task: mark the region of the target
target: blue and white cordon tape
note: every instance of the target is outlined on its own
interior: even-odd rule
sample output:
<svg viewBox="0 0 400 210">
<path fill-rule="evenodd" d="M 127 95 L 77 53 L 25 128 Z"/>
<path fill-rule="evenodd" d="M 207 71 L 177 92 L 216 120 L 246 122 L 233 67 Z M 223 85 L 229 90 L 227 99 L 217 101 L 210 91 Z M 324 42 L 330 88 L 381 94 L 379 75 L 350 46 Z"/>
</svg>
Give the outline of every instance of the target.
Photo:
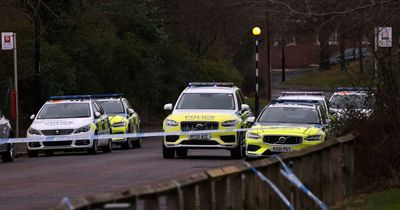
<svg viewBox="0 0 400 210">
<path fill-rule="evenodd" d="M 278 159 L 282 166 L 281 170 L 280 171 L 282 175 L 303 192 L 311 199 L 316 203 L 317 203 L 320 208 L 324 210 L 328 210 L 329 209 L 327 205 L 319 199 L 302 183 L 296 176 L 293 172 L 284 162 L 278 155 L 273 155 L 274 158 Z"/>
<path fill-rule="evenodd" d="M 241 128 L 239 129 L 215 130 L 209 130 L 187 131 L 165 132 L 158 132 L 136 133 L 114 134 L 90 135 L 86 134 L 66 135 L 42 136 L 29 137 L 19 138 L 0 138 L 0 144 L 5 143 L 19 143 L 38 142 L 54 141 L 77 140 L 93 140 L 97 139 L 120 138 L 138 138 L 159 137 L 175 135 L 181 135 L 204 134 L 220 133 L 229 132 L 236 132 L 252 130 L 263 130 L 261 129 Z"/>
<path fill-rule="evenodd" d="M 274 158 L 278 159 L 282 166 L 281 170 L 280 171 L 283 176 L 289 180 L 289 181 L 303 192 L 311 199 L 316 203 L 317 203 L 320 208 L 324 210 L 328 210 L 329 209 L 327 205 L 319 199 L 307 188 L 305 186 L 295 175 L 292 171 L 282 160 L 278 155 L 273 155 Z M 294 210 L 295 208 L 294 207 L 287 198 L 279 189 L 276 185 L 263 174 L 253 166 L 247 162 L 245 162 L 245 163 L 253 173 L 257 175 L 260 179 L 268 184 L 271 188 L 280 198 L 284 203 L 290 210 Z"/>
<path fill-rule="evenodd" d="M 293 206 L 287 198 L 279 189 L 276 185 L 263 174 L 259 171 L 253 166 L 251 165 L 247 162 L 245 162 L 245 163 L 253 173 L 257 175 L 260 179 L 268 184 L 271 188 L 280 198 L 290 210 L 295 210 L 294 206 Z"/>
</svg>

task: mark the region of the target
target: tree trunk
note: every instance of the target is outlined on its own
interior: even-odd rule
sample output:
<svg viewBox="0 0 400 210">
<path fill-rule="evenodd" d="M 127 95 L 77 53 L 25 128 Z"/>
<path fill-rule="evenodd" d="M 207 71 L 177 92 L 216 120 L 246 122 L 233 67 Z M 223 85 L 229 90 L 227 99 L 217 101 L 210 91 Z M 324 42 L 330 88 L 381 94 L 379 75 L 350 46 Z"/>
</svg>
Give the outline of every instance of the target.
<svg viewBox="0 0 400 210">
<path fill-rule="evenodd" d="M 346 66 L 344 65 L 346 65 L 345 56 L 345 37 L 343 33 L 342 35 L 340 35 L 339 45 L 340 57 L 340 69 L 341 71 L 345 71 Z"/>
</svg>

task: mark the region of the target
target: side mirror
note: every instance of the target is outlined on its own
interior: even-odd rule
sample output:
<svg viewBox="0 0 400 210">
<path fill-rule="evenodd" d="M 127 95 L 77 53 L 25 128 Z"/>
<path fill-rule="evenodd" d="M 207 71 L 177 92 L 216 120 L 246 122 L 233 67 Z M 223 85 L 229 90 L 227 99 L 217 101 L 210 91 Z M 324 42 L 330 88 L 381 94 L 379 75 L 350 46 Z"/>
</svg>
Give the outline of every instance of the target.
<svg viewBox="0 0 400 210">
<path fill-rule="evenodd" d="M 32 114 L 30 117 L 31 120 L 34 120 L 36 116 L 34 115 L 36 114 Z"/>
<path fill-rule="evenodd" d="M 253 115 L 252 117 L 248 117 L 246 120 L 246 123 L 253 124 L 254 124 L 255 120 L 255 118 Z"/>
<path fill-rule="evenodd" d="M 95 118 L 99 118 L 101 115 L 101 113 L 97 111 L 94 113 Z"/>
<path fill-rule="evenodd" d="M 251 109 L 250 108 L 249 105 L 245 104 L 243 104 L 242 103 L 241 108 L 243 111 L 247 111 Z"/>
<path fill-rule="evenodd" d="M 164 110 L 169 111 L 171 111 L 173 108 L 173 104 L 171 103 L 166 104 L 164 106 Z"/>
<path fill-rule="evenodd" d="M 329 110 L 329 114 L 332 115 L 336 114 L 336 111 L 330 108 Z"/>
<path fill-rule="evenodd" d="M 127 111 L 129 115 L 130 113 L 130 115 L 135 113 L 136 112 L 132 109 L 130 107 Z"/>
</svg>

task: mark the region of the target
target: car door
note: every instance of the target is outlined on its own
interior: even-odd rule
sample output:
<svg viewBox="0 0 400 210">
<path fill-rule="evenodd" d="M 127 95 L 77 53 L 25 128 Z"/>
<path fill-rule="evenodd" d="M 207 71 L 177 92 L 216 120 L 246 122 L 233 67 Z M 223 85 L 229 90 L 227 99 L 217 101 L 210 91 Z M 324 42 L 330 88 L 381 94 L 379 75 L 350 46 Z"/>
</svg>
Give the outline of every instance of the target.
<svg viewBox="0 0 400 210">
<path fill-rule="evenodd" d="M 329 138 L 331 137 L 331 125 L 332 121 L 327 115 L 325 110 L 322 106 L 318 106 L 318 111 L 319 111 L 322 124 L 322 129 L 325 133 L 328 139 Z"/>
<path fill-rule="evenodd" d="M 101 106 L 94 102 L 92 102 L 93 112 L 98 112 L 102 115 L 96 118 L 95 116 L 95 122 L 97 129 L 99 135 L 108 134 L 109 134 L 110 126 L 109 124 L 107 115 L 105 115 L 104 111 L 101 107 Z M 104 145 L 108 143 L 108 139 L 98 139 L 98 144 L 100 145 Z"/>
<path fill-rule="evenodd" d="M 243 126 L 241 127 L 249 127 L 246 122 L 247 118 L 252 116 L 252 114 L 251 110 L 246 110 L 248 111 L 242 110 L 241 111 L 241 106 L 244 102 L 244 98 L 240 90 L 237 90 L 236 93 L 240 115 L 241 119 L 242 117 Z"/>
<path fill-rule="evenodd" d="M 130 130 L 130 132 L 137 133 L 135 132 L 139 132 L 139 119 L 138 115 L 134 110 L 133 113 L 129 113 L 130 108 L 132 111 L 133 109 L 130 104 L 127 100 L 128 99 L 122 99 L 122 100 L 124 107 L 126 114 L 127 112 L 129 122 Z"/>
</svg>

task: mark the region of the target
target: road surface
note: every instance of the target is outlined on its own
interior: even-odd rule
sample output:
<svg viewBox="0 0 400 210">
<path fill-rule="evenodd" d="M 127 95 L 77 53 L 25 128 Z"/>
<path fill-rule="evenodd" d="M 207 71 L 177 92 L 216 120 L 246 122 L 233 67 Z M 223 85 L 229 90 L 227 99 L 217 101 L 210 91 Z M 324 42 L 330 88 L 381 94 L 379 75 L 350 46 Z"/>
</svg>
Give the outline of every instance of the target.
<svg viewBox="0 0 400 210">
<path fill-rule="evenodd" d="M 162 144 L 161 138 L 152 138 L 143 140 L 143 147 L 139 149 L 127 150 L 114 149 L 112 153 L 106 154 L 89 155 L 85 153 L 58 153 L 53 156 L 47 157 L 30 158 L 24 157 L 18 158 L 12 163 L 0 163 L 0 210 L 44 209 L 57 205 L 64 196 L 69 197 L 91 195 L 102 192 L 119 191 L 132 187 L 175 178 L 184 175 L 203 171 L 215 167 L 237 163 L 242 160 L 231 160 L 229 150 L 189 150 L 189 158 L 166 160 L 162 158 L 161 148 Z"/>
<path fill-rule="evenodd" d="M 14 163 L 0 163 L 0 210 L 45 209 L 57 205 L 63 197 L 85 196 L 105 192 L 126 190 L 131 187 L 143 185 L 164 180 L 169 180 L 180 176 L 194 173 L 221 166 L 238 163 L 242 160 L 231 160 L 229 150 L 189 150 L 189 157 L 170 160 L 162 159 L 161 138 L 149 138 L 142 141 L 143 148 L 131 150 L 124 150 L 116 149 L 110 154 L 89 155 L 84 152 L 80 153 L 57 153 L 53 156 L 33 158 L 22 157 L 16 158 Z M 280 84 L 280 72 L 272 72 L 273 99 L 279 96 L 282 90 L 286 90 Z M 287 78 L 293 78 L 306 74 L 309 70 L 287 71 Z M 161 131 L 161 128 L 151 128 L 150 131 Z"/>
</svg>

